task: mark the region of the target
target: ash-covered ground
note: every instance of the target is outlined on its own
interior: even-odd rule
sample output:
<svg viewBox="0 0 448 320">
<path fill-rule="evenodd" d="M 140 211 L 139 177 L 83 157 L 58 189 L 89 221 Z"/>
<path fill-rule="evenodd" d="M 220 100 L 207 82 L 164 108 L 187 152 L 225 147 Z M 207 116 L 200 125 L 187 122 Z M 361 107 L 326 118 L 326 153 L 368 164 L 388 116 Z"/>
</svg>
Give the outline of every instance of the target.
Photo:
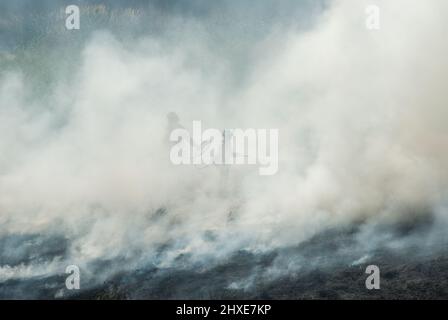
<svg viewBox="0 0 448 320">
<path fill-rule="evenodd" d="M 11 280 L 0 283 L 0 298 L 62 299 L 448 299 L 448 250 L 445 242 L 434 243 L 427 233 L 432 227 L 432 223 L 426 220 L 391 226 L 374 226 L 375 238 L 363 239 L 367 234 L 372 235 L 372 228 L 366 233 L 363 224 L 336 230 L 328 230 L 297 246 L 264 252 L 237 251 L 224 260 L 205 265 L 193 264 L 187 254 L 176 257 L 174 266 L 167 268 L 157 268 L 149 264 L 138 269 L 114 273 L 100 284 L 94 278 L 114 268 L 121 261 L 96 261 L 87 277 L 83 277 L 81 269 L 81 290 L 68 290 L 65 286 L 66 274 L 62 271 L 53 275 Z M 2 240 L 2 246 L 16 246 L 16 256 L 0 256 L 3 261 L 7 260 L 10 265 L 48 260 L 63 255 L 67 244 L 63 238 L 47 238 L 37 235 L 25 237 L 12 237 Z M 380 268 L 380 289 L 366 290 L 366 267 L 373 264 Z"/>
</svg>

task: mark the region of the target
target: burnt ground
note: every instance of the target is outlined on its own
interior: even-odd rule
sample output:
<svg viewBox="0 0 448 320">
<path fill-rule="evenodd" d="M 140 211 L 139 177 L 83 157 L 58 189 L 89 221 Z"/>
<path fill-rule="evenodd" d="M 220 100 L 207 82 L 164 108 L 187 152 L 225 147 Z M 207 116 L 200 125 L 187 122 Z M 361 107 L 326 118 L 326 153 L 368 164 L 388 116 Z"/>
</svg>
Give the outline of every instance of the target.
<svg viewBox="0 0 448 320">
<path fill-rule="evenodd" d="M 69 291 L 64 288 L 65 274 L 23 280 L 17 279 L 0 283 L 0 298 L 125 299 L 448 299 L 448 250 L 444 244 L 427 244 L 426 238 L 416 237 L 419 231 L 403 229 L 399 232 L 393 230 L 393 238 L 385 236 L 386 242 L 377 242 L 370 248 L 371 240 L 360 246 L 360 231 L 356 229 L 329 230 L 297 246 L 256 253 L 242 250 L 213 265 L 196 264 L 192 265 L 188 256 L 179 256 L 175 267 L 160 269 L 148 266 L 133 270 L 116 273 L 100 284 L 93 284 L 86 278 L 81 280 L 82 291 Z M 376 264 L 380 269 L 381 283 L 380 290 L 369 290 L 364 286 L 367 276 L 365 272 L 367 265 Z M 101 268 L 107 268 L 109 263 L 116 266 L 117 260 L 101 263 Z M 48 255 L 52 252 L 47 249 L 44 253 Z M 382 234 L 391 234 L 390 230 Z"/>
<path fill-rule="evenodd" d="M 367 244 L 360 245 L 360 230 L 356 228 L 326 231 L 299 245 L 259 254 L 243 251 L 238 252 L 225 261 L 210 268 L 199 267 L 189 269 L 143 270 L 119 274 L 100 286 L 74 296 L 74 298 L 101 299 L 448 299 L 448 248 L 441 243 L 427 245 L 427 230 L 424 224 L 415 226 L 401 225 L 393 230 L 380 228 L 373 233 L 383 235 L 384 241 L 379 241 L 370 248 L 371 241 L 367 239 Z M 376 264 L 380 269 L 380 290 L 366 290 L 365 281 L 368 276 L 365 272 L 367 265 Z"/>
<path fill-rule="evenodd" d="M 308 273 L 284 276 L 266 283 L 255 281 L 251 288 L 241 289 L 232 289 L 227 286 L 228 281 L 237 277 L 242 274 L 247 274 L 247 270 L 252 268 L 252 262 L 248 262 L 243 258 L 238 258 L 226 264 L 206 272 L 184 271 L 167 272 L 164 274 L 150 273 L 119 275 L 113 281 L 107 282 L 97 288 L 89 290 L 72 297 L 83 299 L 448 299 L 448 257 L 440 257 L 420 262 L 406 263 L 397 261 L 392 257 L 385 256 L 377 260 L 381 270 L 381 290 L 367 290 L 365 286 L 365 265 L 354 267 L 338 267 L 330 271 L 317 269 Z"/>
</svg>

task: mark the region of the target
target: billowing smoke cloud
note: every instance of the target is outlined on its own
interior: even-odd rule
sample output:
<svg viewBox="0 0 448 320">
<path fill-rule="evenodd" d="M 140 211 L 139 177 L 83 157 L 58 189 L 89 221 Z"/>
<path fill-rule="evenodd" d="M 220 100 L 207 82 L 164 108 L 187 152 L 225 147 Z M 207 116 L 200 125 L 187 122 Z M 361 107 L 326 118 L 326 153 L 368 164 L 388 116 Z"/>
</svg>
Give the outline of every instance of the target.
<svg viewBox="0 0 448 320">
<path fill-rule="evenodd" d="M 297 244 L 330 227 L 347 225 L 361 221 L 394 222 L 429 215 L 439 223 L 446 223 L 445 199 L 448 180 L 448 137 L 445 80 L 448 75 L 446 52 L 448 2 L 443 0 L 425 1 L 414 0 L 372 1 L 381 8 L 381 30 L 373 31 L 365 28 L 365 7 L 372 2 L 344 0 L 312 5 L 307 2 L 266 3 L 247 17 L 251 7 L 235 4 L 222 11 L 212 9 L 183 15 L 181 10 L 167 13 L 156 6 L 150 8 L 164 15 L 149 14 L 158 21 L 147 24 L 164 30 L 160 35 L 150 31 L 131 36 L 144 19 L 139 18 L 140 11 L 127 11 L 135 16 L 128 33 L 106 28 L 94 28 L 88 31 L 85 42 L 61 32 L 53 50 L 62 50 L 66 55 L 44 54 L 33 62 L 51 65 L 51 71 L 20 63 L 4 69 L 0 79 L 0 237 L 7 240 L 14 235 L 53 235 L 63 242 L 64 250 L 50 261 L 33 259 L 27 250 L 16 258 L 12 252 L 18 247 L 5 242 L 0 264 L 0 280 L 61 272 L 70 263 L 91 271 L 97 262 L 119 259 L 108 267 L 110 272 L 150 265 L 161 267 L 176 266 L 178 256 L 189 256 L 192 262 L 212 263 L 239 249 L 260 251 Z M 173 166 L 169 160 L 168 126 L 166 114 L 175 111 L 183 126 L 190 129 L 193 120 L 201 120 L 205 126 L 216 128 L 279 128 L 279 172 L 274 176 L 258 176 L 256 167 Z M 2 66 L 43 51 L 27 47 L 24 51 L 2 52 Z M 104 15 L 111 17 L 107 7 L 100 7 Z"/>
</svg>

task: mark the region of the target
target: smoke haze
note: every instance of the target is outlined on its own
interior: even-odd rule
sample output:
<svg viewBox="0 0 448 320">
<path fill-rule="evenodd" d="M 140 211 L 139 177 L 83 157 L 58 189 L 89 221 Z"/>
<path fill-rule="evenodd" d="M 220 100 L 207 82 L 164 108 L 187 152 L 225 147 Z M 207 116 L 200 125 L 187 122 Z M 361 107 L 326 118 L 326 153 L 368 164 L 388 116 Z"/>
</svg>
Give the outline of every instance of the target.
<svg viewBox="0 0 448 320">
<path fill-rule="evenodd" d="M 358 237 L 359 258 L 377 246 L 393 246 L 401 250 L 412 243 L 433 248 L 447 240 L 444 231 L 447 225 L 448 141 L 446 93 L 448 34 L 447 20 L 448 4 L 445 0 L 421 1 L 417 0 L 333 1 L 228 1 L 224 3 L 193 1 L 120 2 L 104 5 L 95 2 L 81 1 L 81 30 L 65 31 L 64 6 L 51 1 L 32 5 L 26 1 L 1 3 L 0 21 L 0 281 L 62 274 L 69 263 L 77 265 L 99 283 L 118 271 L 150 267 L 167 268 L 214 265 L 241 250 L 257 254 L 300 244 L 326 230 L 362 224 Z M 170 163 L 167 114 L 175 111 L 182 126 L 190 130 L 194 119 L 211 128 L 279 128 L 279 170 L 275 176 L 259 176 L 254 166 L 219 167 L 175 166 Z M 399 240 L 381 231 L 383 225 L 410 223 L 424 221 L 430 225 L 418 237 Z M 381 7 L 381 30 L 372 31 L 365 28 L 365 8 L 372 3 Z M 269 277 L 288 272 L 297 261 L 283 254 L 263 276 Z M 247 283 L 234 283 L 239 287 L 251 284 Z"/>
</svg>

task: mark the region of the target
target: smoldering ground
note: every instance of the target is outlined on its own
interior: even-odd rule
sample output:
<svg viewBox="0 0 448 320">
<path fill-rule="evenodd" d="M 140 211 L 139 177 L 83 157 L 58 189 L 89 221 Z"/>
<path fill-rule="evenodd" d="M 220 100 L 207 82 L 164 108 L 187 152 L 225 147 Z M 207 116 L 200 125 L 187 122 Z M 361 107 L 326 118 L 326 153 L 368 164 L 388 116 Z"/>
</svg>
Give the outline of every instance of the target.
<svg viewBox="0 0 448 320">
<path fill-rule="evenodd" d="M 302 292 L 304 296 L 366 296 L 348 286 L 324 292 L 334 279 L 362 279 L 364 263 L 384 264 L 400 283 L 407 283 L 406 271 L 421 283 L 429 279 L 436 283 L 445 271 L 447 162 L 447 137 L 444 80 L 448 74 L 446 58 L 446 4 L 443 0 L 429 2 L 396 0 L 375 2 L 381 9 L 381 30 L 372 31 L 365 28 L 365 7 L 372 2 L 354 1 L 235 1 L 215 3 L 196 1 L 145 2 L 100 4 L 81 1 L 81 30 L 65 30 L 63 5 L 49 0 L 40 6 L 23 1 L 2 3 L 0 61 L 0 276 L 2 297 L 140 297 L 297 297 Z M 274 177 L 258 177 L 255 168 L 174 166 L 170 164 L 166 114 L 175 111 L 184 127 L 198 118 L 210 128 L 279 128 L 279 171 Z M 65 265 L 78 264 L 82 272 L 82 291 L 74 293 L 64 289 Z M 434 272 L 413 272 L 421 264 L 441 266 Z M 442 296 L 447 293 L 438 287 L 425 296 Z M 271 283 L 283 283 L 284 291 L 274 289 Z M 286 289 L 287 282 L 298 287 Z"/>
</svg>

